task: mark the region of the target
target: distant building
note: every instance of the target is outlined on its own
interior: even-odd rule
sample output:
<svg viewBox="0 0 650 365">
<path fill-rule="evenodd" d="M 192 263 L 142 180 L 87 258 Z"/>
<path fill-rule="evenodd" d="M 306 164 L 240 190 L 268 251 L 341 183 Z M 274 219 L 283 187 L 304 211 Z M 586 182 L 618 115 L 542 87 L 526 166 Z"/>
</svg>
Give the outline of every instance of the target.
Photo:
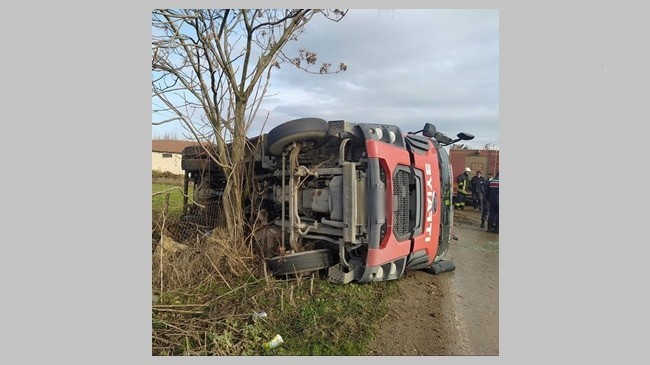
<svg viewBox="0 0 650 365">
<path fill-rule="evenodd" d="M 452 145 L 449 151 L 449 155 L 454 181 L 454 195 L 457 189 L 457 184 L 456 179 L 464 170 L 467 167 L 471 168 L 470 177 L 475 176 L 477 171 L 481 171 L 483 176 L 487 178 L 490 174 L 494 177 L 499 170 L 499 154 L 500 156 L 499 146 L 493 145 L 486 146 L 456 145 Z"/>
<path fill-rule="evenodd" d="M 184 173 L 181 167 L 182 150 L 186 147 L 199 144 L 193 141 L 177 140 L 152 140 L 152 170 L 155 170 L 163 172 L 167 171 L 172 173 L 181 175 Z"/>
</svg>

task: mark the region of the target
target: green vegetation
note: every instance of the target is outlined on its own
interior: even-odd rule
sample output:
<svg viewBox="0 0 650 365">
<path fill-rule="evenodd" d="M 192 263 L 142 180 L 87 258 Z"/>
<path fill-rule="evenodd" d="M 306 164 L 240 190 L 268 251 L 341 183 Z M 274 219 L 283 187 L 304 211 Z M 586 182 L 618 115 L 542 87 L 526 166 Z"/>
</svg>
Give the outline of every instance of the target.
<svg viewBox="0 0 650 365">
<path fill-rule="evenodd" d="M 388 309 L 388 298 L 396 293 L 396 282 L 338 285 L 329 283 L 325 278 L 314 277 L 286 280 L 257 280 L 251 277 L 237 289 L 230 283 L 234 290 L 229 290 L 225 285 L 220 288 L 204 286 L 192 294 L 169 293 L 163 297 L 162 307 L 192 308 L 193 314 L 154 311 L 152 320 L 154 332 L 153 355 L 366 355 L 368 346 L 380 320 L 386 316 Z M 279 348 L 265 349 L 262 345 L 271 340 L 276 334 L 280 334 L 285 342 Z M 253 320 L 253 314 L 264 310 L 268 316 L 257 320 Z M 198 304 L 197 302 L 210 298 L 219 298 Z M 155 346 L 173 342 L 175 346 Z"/>
<path fill-rule="evenodd" d="M 168 218 L 179 219 L 183 208 L 183 202 L 182 183 L 160 183 L 154 182 L 152 185 L 152 193 L 156 195 L 152 195 L 152 216 L 157 217 L 162 213 L 165 200 L 165 195 L 169 192 L 169 197 Z M 193 191 L 192 187 L 190 183 L 189 193 L 192 197 Z"/>
<path fill-rule="evenodd" d="M 310 281 L 304 282 L 298 285 L 286 284 L 287 288 L 285 293 L 293 294 L 293 298 L 284 296 L 279 304 L 275 303 L 273 314 L 266 325 L 265 332 L 270 339 L 276 332 L 282 336 L 285 342 L 281 347 L 268 350 L 261 350 L 259 354 L 288 355 L 366 355 L 368 346 L 380 320 L 386 316 L 388 310 L 387 299 L 396 292 L 395 282 L 384 283 L 336 285 L 328 282 L 324 279 L 315 279 L 312 292 Z"/>
</svg>

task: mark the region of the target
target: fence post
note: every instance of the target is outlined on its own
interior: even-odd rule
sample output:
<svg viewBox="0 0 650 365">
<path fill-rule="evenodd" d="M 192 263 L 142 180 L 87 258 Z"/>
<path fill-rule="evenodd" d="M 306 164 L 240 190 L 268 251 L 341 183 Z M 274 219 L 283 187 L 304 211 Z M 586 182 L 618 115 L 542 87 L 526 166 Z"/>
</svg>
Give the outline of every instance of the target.
<svg viewBox="0 0 650 365">
<path fill-rule="evenodd" d="M 163 295 L 164 284 L 163 286 L 164 281 L 163 272 L 163 261 L 164 247 L 165 225 L 169 204 L 170 193 L 165 193 L 165 199 L 162 212 L 162 221 L 160 239 L 159 245 L 160 249 L 160 276 L 161 282 L 160 287 L 160 299 Z"/>
</svg>

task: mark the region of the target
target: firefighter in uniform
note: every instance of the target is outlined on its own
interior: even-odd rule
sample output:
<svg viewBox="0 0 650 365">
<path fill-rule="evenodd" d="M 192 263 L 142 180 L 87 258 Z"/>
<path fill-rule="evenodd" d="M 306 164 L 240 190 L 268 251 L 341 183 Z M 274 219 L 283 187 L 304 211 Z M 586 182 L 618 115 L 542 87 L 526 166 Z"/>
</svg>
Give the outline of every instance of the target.
<svg viewBox="0 0 650 365">
<path fill-rule="evenodd" d="M 466 197 L 468 195 L 469 181 L 469 175 L 471 171 L 470 167 L 466 167 L 464 173 L 458 176 L 457 181 L 458 186 L 457 187 L 457 199 L 455 203 L 455 208 L 459 208 L 464 210 Z"/>
<path fill-rule="evenodd" d="M 486 188 L 485 198 L 488 202 L 489 206 L 489 212 L 487 220 L 488 225 L 487 230 L 489 232 L 499 233 L 499 174 L 497 171 L 495 178 L 489 181 L 487 189 Z"/>
</svg>

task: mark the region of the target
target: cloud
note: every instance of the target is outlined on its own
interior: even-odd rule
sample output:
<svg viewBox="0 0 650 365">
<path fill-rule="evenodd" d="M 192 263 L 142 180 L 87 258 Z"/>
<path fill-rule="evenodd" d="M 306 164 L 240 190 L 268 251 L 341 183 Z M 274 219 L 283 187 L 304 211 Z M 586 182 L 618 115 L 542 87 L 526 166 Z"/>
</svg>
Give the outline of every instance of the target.
<svg viewBox="0 0 650 365">
<path fill-rule="evenodd" d="M 333 75 L 315 75 L 306 73 L 286 64 L 272 75 L 270 92 L 277 95 L 264 102 L 262 108 L 271 111 L 267 130 L 287 120 L 308 116 L 316 116 L 326 119 L 343 119 L 358 122 L 382 122 L 399 124 L 403 129 L 416 129 L 426 122 L 438 120 L 448 134 L 454 135 L 461 130 L 476 134 L 476 141 L 484 141 L 498 144 L 499 98 L 499 33 L 498 10 L 402 10 L 386 11 L 353 9 L 339 24 L 315 18 L 297 42 L 289 44 L 284 50 L 290 55 L 302 47 L 318 53 L 318 62 L 344 63 L 349 67 L 346 72 Z"/>
<path fill-rule="evenodd" d="M 499 10 L 400 9 L 383 10 L 351 9 L 345 18 L 337 23 L 315 16 L 298 40 L 290 42 L 284 49 L 285 55 L 294 56 L 301 48 L 316 52 L 318 59 L 314 72 L 318 70 L 322 62 L 332 63 L 331 69 L 337 69 L 340 62 L 347 64 L 347 71 L 338 74 L 322 75 L 305 73 L 289 64 L 282 64 L 280 69 L 273 69 L 268 93 L 260 108 L 256 121 L 249 135 L 259 133 L 268 112 L 269 117 L 264 127 L 265 131 L 288 120 L 305 117 L 317 117 L 329 120 L 346 120 L 354 122 L 392 123 L 401 127 L 404 131 L 420 129 L 425 122 L 433 122 L 442 131 L 451 136 L 463 130 L 476 136 L 472 144 L 499 143 Z"/>
</svg>

